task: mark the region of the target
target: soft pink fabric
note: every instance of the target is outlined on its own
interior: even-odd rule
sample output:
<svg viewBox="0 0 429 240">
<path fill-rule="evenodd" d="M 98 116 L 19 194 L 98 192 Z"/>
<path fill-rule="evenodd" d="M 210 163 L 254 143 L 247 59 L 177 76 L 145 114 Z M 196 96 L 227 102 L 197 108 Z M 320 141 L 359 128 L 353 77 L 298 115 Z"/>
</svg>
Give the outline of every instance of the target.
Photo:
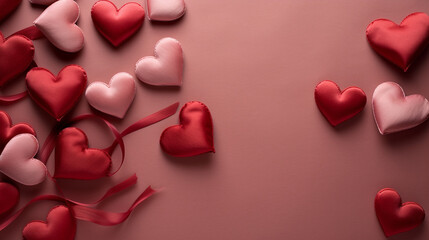
<svg viewBox="0 0 429 240">
<path fill-rule="evenodd" d="M 148 16 L 150 20 L 163 21 L 170 21 L 175 20 L 181 17 L 185 14 L 186 9 L 184 0 L 147 0 Z"/>
</svg>

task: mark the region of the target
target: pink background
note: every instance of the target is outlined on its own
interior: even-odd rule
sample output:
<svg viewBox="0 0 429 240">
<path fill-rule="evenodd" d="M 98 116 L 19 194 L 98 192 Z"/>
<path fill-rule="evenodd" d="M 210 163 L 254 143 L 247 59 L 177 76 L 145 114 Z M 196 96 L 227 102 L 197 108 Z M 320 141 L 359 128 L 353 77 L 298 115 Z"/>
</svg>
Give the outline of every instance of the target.
<svg viewBox="0 0 429 240">
<path fill-rule="evenodd" d="M 182 43 L 185 57 L 184 85 L 180 88 L 156 88 L 137 83 L 137 96 L 124 120 L 113 120 L 120 130 L 141 118 L 179 100 L 181 105 L 190 100 L 200 100 L 210 108 L 214 120 L 216 153 L 183 159 L 170 158 L 161 151 L 158 141 L 163 129 L 178 122 L 178 114 L 164 121 L 125 138 L 127 159 L 121 171 L 113 177 L 95 181 L 60 181 L 68 197 L 81 201 L 94 201 L 110 186 L 136 172 L 139 177 L 138 185 L 101 205 L 103 209 L 119 212 L 125 210 L 148 185 L 165 189 L 137 209 L 125 223 L 110 228 L 79 221 L 76 239 L 125 239 L 129 240 L 202 239 L 208 240 L 229 239 L 311 239 L 328 240 L 337 239 L 376 240 L 385 238 L 374 213 L 373 202 L 376 192 L 385 187 L 395 188 L 405 201 L 414 201 L 429 209 L 429 161 L 428 157 L 429 129 L 427 122 L 409 131 L 387 136 L 380 136 L 374 123 L 370 103 L 359 116 L 333 129 L 319 112 L 314 102 L 313 89 L 320 80 L 329 79 L 338 83 L 341 89 L 355 84 L 367 92 L 369 103 L 375 86 L 385 81 L 398 82 L 408 94 L 417 93 L 429 96 L 429 52 L 425 51 L 405 74 L 370 50 L 365 35 L 366 26 L 375 18 L 388 18 L 398 23 L 406 16 L 415 11 L 429 12 L 429 6 L 426 0 L 363 0 L 355 1 L 333 0 L 328 1 L 290 0 L 253 1 L 245 0 L 186 0 L 187 12 L 182 19 L 173 23 L 150 23 L 147 19 L 139 33 L 118 49 L 113 48 L 94 28 L 89 11 L 96 0 L 79 0 L 81 15 L 78 25 L 84 30 L 86 47 L 78 54 L 66 54 L 57 50 L 45 40 L 35 40 L 37 64 L 56 73 L 66 64 L 79 64 L 86 69 L 90 81 L 107 81 L 120 70 L 132 73 L 137 59 L 153 53 L 154 44 L 163 37 L 174 37 Z M 29 122 L 35 129 L 42 143 L 55 122 L 28 98 L 13 105 L 0 107 L 11 115 L 14 123 Z M 0 26 L 5 36 L 30 25 L 43 10 L 24 0 L 19 9 Z M 12 225 L 0 233 L 0 239 L 20 239 L 22 229 L 30 220 L 45 219 L 48 211 L 56 203 L 44 202 L 29 209 Z M 78 125 L 87 133 L 91 147 L 106 147 L 112 139 L 107 129 L 92 122 Z M 53 192 L 52 184 L 48 181 L 36 187 L 21 187 L 21 205 L 38 194 Z M 390 238 L 394 240 L 421 240 L 429 238 L 427 221 L 416 229 Z M 24 89 L 23 77 L 0 93 L 9 94 Z M 87 113 L 92 110 L 82 98 L 72 115 Z M 113 0 L 119 7 L 128 1 Z M 48 165 L 53 172 L 54 162 L 52 157 Z M 119 155 L 117 151 L 114 158 L 118 163 Z"/>
</svg>

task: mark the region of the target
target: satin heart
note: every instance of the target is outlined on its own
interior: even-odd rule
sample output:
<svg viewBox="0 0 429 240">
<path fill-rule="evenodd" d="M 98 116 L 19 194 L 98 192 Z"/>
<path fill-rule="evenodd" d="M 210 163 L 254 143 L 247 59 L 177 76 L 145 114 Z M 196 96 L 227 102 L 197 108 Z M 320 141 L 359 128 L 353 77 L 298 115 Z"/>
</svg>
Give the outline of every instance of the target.
<svg viewBox="0 0 429 240">
<path fill-rule="evenodd" d="M 186 9 L 184 0 L 147 0 L 148 16 L 150 20 L 163 21 L 170 21 L 175 20 L 181 17 L 185 14 Z"/>
<path fill-rule="evenodd" d="M 11 120 L 9 116 L 6 112 L 0 111 L 0 151 L 3 150 L 4 146 L 15 136 L 22 133 L 28 133 L 34 135 L 35 135 L 35 132 L 33 128 L 29 125 L 24 123 L 13 125 Z"/>
<path fill-rule="evenodd" d="M 102 82 L 94 82 L 90 84 L 87 88 L 85 95 L 88 102 L 91 106 L 100 111 L 120 118 L 124 117 L 134 98 L 136 91 L 135 82 L 133 76 L 125 72 L 121 72 L 114 75 L 110 81 L 109 85 Z"/>
<path fill-rule="evenodd" d="M 381 134 L 386 134 L 405 130 L 417 126 L 426 120 L 429 116 L 429 104 L 427 99 L 421 95 L 414 95 L 406 96 L 402 88 L 398 84 L 391 82 L 386 82 L 381 84 L 374 90 L 372 103 L 373 105 L 373 114 L 378 128 Z"/>
<path fill-rule="evenodd" d="M 145 12 L 144 8 L 139 4 L 134 2 L 130 2 L 124 5 L 118 10 L 115 5 L 111 2 L 107 0 L 100 0 L 94 4 L 91 10 L 91 16 L 95 26 L 98 31 L 111 43 L 116 47 L 136 33 L 142 25 L 144 20 Z"/>
<path fill-rule="evenodd" d="M 158 86 L 181 86 L 183 75 L 183 54 L 181 46 L 179 42 L 172 38 L 163 38 L 156 44 L 154 52 L 155 57 L 149 56 L 141 58 L 137 63 L 135 73 L 139 80 L 147 84 Z"/>
<path fill-rule="evenodd" d="M 34 68 L 27 73 L 26 79 L 27 87 L 30 97 L 41 107 L 52 116 L 59 121 L 62 117 L 74 107 L 85 89 L 87 81 L 87 76 L 85 71 L 82 67 L 75 65 L 68 65 L 62 69 L 56 78 L 49 70 L 42 68 Z"/>
<path fill-rule="evenodd" d="M 314 94 L 316 103 L 319 109 L 331 125 L 335 126 L 353 117 L 359 113 L 364 109 L 366 102 L 366 96 L 363 90 L 357 87 L 351 87 L 347 88 L 343 91 L 341 91 L 337 84 L 328 80 L 326 80 L 319 83 L 316 88 Z"/>
<path fill-rule="evenodd" d="M 73 127 L 69 127 L 61 131 L 57 138 L 57 142 L 55 152 L 55 172 L 54 177 L 57 178 L 78 179 L 87 180 L 97 179 L 108 175 L 111 165 L 111 158 L 109 154 L 102 150 L 88 148 L 88 140 L 84 132 L 77 128 Z"/>
<path fill-rule="evenodd" d="M 160 144 L 163 150 L 168 154 L 177 157 L 186 157 L 193 156 L 209 152 L 215 152 L 213 141 L 213 127 L 211 115 L 208 108 L 203 103 L 195 101 L 192 101 L 185 104 L 180 111 L 180 125 L 171 126 L 164 130 L 160 139 Z"/>
<path fill-rule="evenodd" d="M 22 73 L 28 68 L 33 60 L 35 48 L 31 40 L 23 36 L 18 35 L 16 36 L 12 36 L 5 40 L 1 32 L 0 33 L 0 88 L 2 86 Z"/>
<path fill-rule="evenodd" d="M 20 4 L 22 0 L 0 0 L 0 21 L 2 21 L 4 19 L 16 9 Z"/>
<path fill-rule="evenodd" d="M 412 202 L 407 202 L 403 203 L 399 194 L 393 189 L 386 188 L 379 191 L 376 196 L 375 201 L 375 209 L 377 217 L 386 237 L 411 230 L 420 225 L 423 221 L 425 217 L 425 213 L 422 207 L 416 203 Z"/>
<path fill-rule="evenodd" d="M 60 205 L 53 208 L 48 214 L 46 222 L 38 221 L 33 221 L 29 223 L 24 227 L 23 232 L 23 236 L 24 240 L 71 240 L 75 239 L 76 231 L 76 221 L 70 210 L 65 206 Z"/>
<path fill-rule="evenodd" d="M 406 71 L 415 58 L 424 50 L 429 43 L 429 16 L 424 13 L 413 13 L 408 16 L 398 25 L 387 19 L 378 19 L 372 22 L 367 28 L 366 33 L 368 41 L 372 48 L 379 54 L 401 68 Z"/>
<path fill-rule="evenodd" d="M 57 1 L 58 0 L 29 0 L 30 3 L 40 5 L 49 5 Z"/>
<path fill-rule="evenodd" d="M 18 204 L 20 195 L 18 189 L 14 186 L 8 183 L 4 182 L 0 182 L 0 215 L 1 215 L 8 212 L 12 209 Z"/>
<path fill-rule="evenodd" d="M 50 42 L 59 49 L 68 52 L 76 52 L 82 49 L 84 45 L 84 36 L 82 30 L 75 24 L 79 17 L 79 6 L 74 0 L 59 0 L 48 7 L 34 22 L 35 26 L 39 29 Z"/>
<path fill-rule="evenodd" d="M 37 159 L 33 158 L 38 151 L 39 145 L 37 140 L 33 134 L 23 133 L 25 134 L 20 134 L 12 138 L 6 145 L 0 156 L 0 171 L 12 179 L 24 185 L 35 185 L 40 183 L 45 180 L 47 171 L 45 165 Z"/>
</svg>

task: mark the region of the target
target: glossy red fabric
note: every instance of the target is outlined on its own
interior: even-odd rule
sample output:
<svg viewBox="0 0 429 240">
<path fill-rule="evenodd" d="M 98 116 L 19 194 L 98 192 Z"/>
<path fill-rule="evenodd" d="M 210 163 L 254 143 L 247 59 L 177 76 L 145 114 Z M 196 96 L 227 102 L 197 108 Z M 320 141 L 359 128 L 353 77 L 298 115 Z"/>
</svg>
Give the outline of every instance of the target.
<svg viewBox="0 0 429 240">
<path fill-rule="evenodd" d="M 144 20 L 145 12 L 144 8 L 139 4 L 134 2 L 130 2 L 124 5 L 118 10 L 113 2 L 102 0 L 95 3 L 92 8 L 91 13 L 92 19 L 97 30 L 110 42 L 115 46 L 118 46 L 133 35 L 139 30 L 142 25 Z"/>
<path fill-rule="evenodd" d="M 353 117 L 363 110 L 366 104 L 366 96 L 363 90 L 357 87 L 349 87 L 342 91 L 340 89 L 336 83 L 328 80 L 324 80 L 317 85 L 314 93 L 315 101 L 318 107 L 321 112 L 332 126 L 336 126 L 341 123 Z"/>
<path fill-rule="evenodd" d="M 84 91 L 87 83 L 87 76 L 85 70 L 81 67 L 77 65 L 68 65 L 62 69 L 56 78 L 49 70 L 40 67 L 34 68 L 27 73 L 26 79 L 27 87 L 30 97 L 41 107 L 52 116 L 58 120 L 58 121 L 73 108 Z"/>
<path fill-rule="evenodd" d="M 192 101 L 185 104 L 180 111 L 180 125 L 171 126 L 164 130 L 160 139 L 160 144 L 163 150 L 168 154 L 177 157 L 187 157 L 215 151 L 213 140 L 213 127 L 212 118 L 209 109 L 203 103 L 196 101 Z"/>
<path fill-rule="evenodd" d="M 35 135 L 35 132 L 33 128 L 29 125 L 25 123 L 15 124 L 17 125 L 12 125 L 12 122 L 10 117 L 6 112 L 0 111 L 0 152 L 2 151 L 4 147 L 9 141 L 11 139 L 18 134 L 27 133 L 34 135 Z"/>
<path fill-rule="evenodd" d="M 0 182 L 0 215 L 1 215 L 8 212 L 12 209 L 18 204 L 20 195 L 18 189 L 14 186 L 8 183 L 4 182 Z"/>
<path fill-rule="evenodd" d="M 379 191 L 376 196 L 375 201 L 375 209 L 377 217 L 383 230 L 386 237 L 388 237 L 399 233 L 408 231 L 420 225 L 423 221 L 425 217 L 425 212 L 423 208 L 416 203 L 412 202 L 407 202 L 403 203 L 399 194 L 393 189 L 386 188 Z"/>
<path fill-rule="evenodd" d="M 372 48 L 379 54 L 401 68 L 406 71 L 415 58 L 426 48 L 429 43 L 429 17 L 426 13 L 416 12 L 418 13 L 413 13 L 408 16 L 398 25 L 391 21 L 386 19 L 378 19 L 369 24 L 366 31 L 368 41 Z"/>
<path fill-rule="evenodd" d="M 0 21 L 2 21 L 4 19 L 17 8 L 20 4 L 22 0 L 0 0 Z"/>
</svg>

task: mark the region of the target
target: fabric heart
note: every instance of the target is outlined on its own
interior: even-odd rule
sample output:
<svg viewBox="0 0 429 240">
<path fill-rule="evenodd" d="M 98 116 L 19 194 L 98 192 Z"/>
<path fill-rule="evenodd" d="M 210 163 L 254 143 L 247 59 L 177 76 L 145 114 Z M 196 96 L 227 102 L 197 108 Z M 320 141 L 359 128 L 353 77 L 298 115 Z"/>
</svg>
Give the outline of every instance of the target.
<svg viewBox="0 0 429 240">
<path fill-rule="evenodd" d="M 14 186 L 8 183 L 4 182 L 0 182 L 0 215 L 1 215 L 8 212 L 12 209 L 18 204 L 20 195 L 18 189 Z"/>
<path fill-rule="evenodd" d="M 158 86 L 181 86 L 183 75 L 183 54 L 181 44 L 176 39 L 170 38 L 163 38 L 156 44 L 154 52 L 154 57 L 150 56 L 142 57 L 137 63 L 135 73 L 138 79 L 146 84 Z"/>
<path fill-rule="evenodd" d="M 184 0 L 147 0 L 148 16 L 150 20 L 163 21 L 170 21 L 175 20 L 181 17 L 185 14 L 186 9 Z"/>
<path fill-rule="evenodd" d="M 136 33 L 142 25 L 144 20 L 145 12 L 144 8 L 139 4 L 134 2 L 130 2 L 121 7 L 119 11 L 113 3 L 107 0 L 100 0 L 94 4 L 91 10 L 91 16 L 95 26 L 98 31 L 111 43 L 116 47 Z"/>
<path fill-rule="evenodd" d="M 30 97 L 41 107 L 52 116 L 59 121 L 62 117 L 74 107 L 85 89 L 87 81 L 87 76 L 85 71 L 82 67 L 75 65 L 68 65 L 62 69 L 56 78 L 49 70 L 40 67 L 34 68 L 27 73 L 26 79 L 27 87 Z"/>
<path fill-rule="evenodd" d="M 22 0 L 0 0 L 0 21 L 2 21 L 4 19 L 16 9 L 20 4 Z"/>
<path fill-rule="evenodd" d="M 25 71 L 30 65 L 33 60 L 35 48 L 31 40 L 23 36 L 18 35 L 12 36 L 5 40 L 1 32 L 0 33 L 0 87 L 1 87 L 14 78 Z"/>
<path fill-rule="evenodd" d="M 416 203 L 412 202 L 407 202 L 403 203 L 399 194 L 393 189 L 386 188 L 379 191 L 376 196 L 375 201 L 375 209 L 377 217 L 386 237 L 388 237 L 399 233 L 408 231 L 420 225 L 423 221 L 425 217 L 425 212 L 423 208 Z"/>
<path fill-rule="evenodd" d="M 6 145 L 0 156 L 0 171 L 12 179 L 24 185 L 35 185 L 40 183 L 45 180 L 47 171 L 46 166 L 40 161 L 34 158 L 33 158 L 38 151 L 39 145 L 35 136 L 27 133 L 20 134 L 12 138 Z"/>
<path fill-rule="evenodd" d="M 59 0 L 48 7 L 34 22 L 35 26 L 39 29 L 50 42 L 59 49 L 68 52 L 76 52 L 82 49 L 84 45 L 84 36 L 82 30 L 75 24 L 79 17 L 79 6 L 74 0 Z"/>
<path fill-rule="evenodd" d="M 88 148 L 88 139 L 84 132 L 77 128 L 73 127 L 69 127 L 61 131 L 57 138 L 55 153 L 55 171 L 54 178 L 80 179 L 85 180 L 97 179 L 108 175 L 111 165 L 111 157 L 106 151 Z"/>
<path fill-rule="evenodd" d="M 317 85 L 314 94 L 315 100 L 318 107 L 321 112 L 329 122 L 331 125 L 335 126 L 353 117 L 363 110 L 365 106 L 366 102 L 366 96 L 363 90 L 357 87 L 351 87 L 347 88 L 343 91 L 341 91 L 337 84 L 333 82 L 328 80 L 324 80 Z"/>
<path fill-rule="evenodd" d="M 35 131 L 34 130 L 30 125 L 23 123 L 12 126 L 12 122 L 9 116 L 6 112 L 0 111 L 0 151 L 3 150 L 4 146 L 15 136 L 22 133 L 28 133 L 34 135 L 35 135 Z"/>
<path fill-rule="evenodd" d="M 192 101 L 185 104 L 182 108 L 180 114 L 180 125 L 171 126 L 164 130 L 160 139 L 160 144 L 163 150 L 168 154 L 177 157 L 186 157 L 193 156 L 209 152 L 215 152 L 213 141 L 213 127 L 211 115 L 208 108 L 203 103 L 196 101 Z"/>
<path fill-rule="evenodd" d="M 29 3 L 40 5 L 49 5 L 57 1 L 58 0 L 28 0 L 31 2 Z"/>
<path fill-rule="evenodd" d="M 33 221 L 26 225 L 23 230 L 23 236 L 24 240 L 71 240 L 75 239 L 76 231 L 76 221 L 73 215 L 69 209 L 65 206 L 60 205 L 53 208 L 48 214 L 46 222 L 38 221 Z"/>
<path fill-rule="evenodd" d="M 366 33 L 368 41 L 372 48 L 379 54 L 404 70 L 405 73 L 413 61 L 424 49 L 429 43 L 429 17 L 426 13 L 417 12 L 409 15 L 398 25 L 387 19 L 378 19 L 372 22 L 367 28 Z"/>
<path fill-rule="evenodd" d="M 91 106 L 100 111 L 120 118 L 124 117 L 133 100 L 135 96 L 136 90 L 134 78 L 130 74 L 123 72 L 114 75 L 110 81 L 109 85 L 102 82 L 94 82 L 90 84 L 87 88 L 85 95 L 88 102 Z"/>
<path fill-rule="evenodd" d="M 426 120 L 429 116 L 429 104 L 427 99 L 421 95 L 414 95 L 406 96 L 402 88 L 397 84 L 393 82 L 386 82 L 381 84 L 374 90 L 372 103 L 373 105 L 373 114 L 378 128 L 381 134 L 386 134 L 405 130 L 417 126 Z"/>
</svg>

